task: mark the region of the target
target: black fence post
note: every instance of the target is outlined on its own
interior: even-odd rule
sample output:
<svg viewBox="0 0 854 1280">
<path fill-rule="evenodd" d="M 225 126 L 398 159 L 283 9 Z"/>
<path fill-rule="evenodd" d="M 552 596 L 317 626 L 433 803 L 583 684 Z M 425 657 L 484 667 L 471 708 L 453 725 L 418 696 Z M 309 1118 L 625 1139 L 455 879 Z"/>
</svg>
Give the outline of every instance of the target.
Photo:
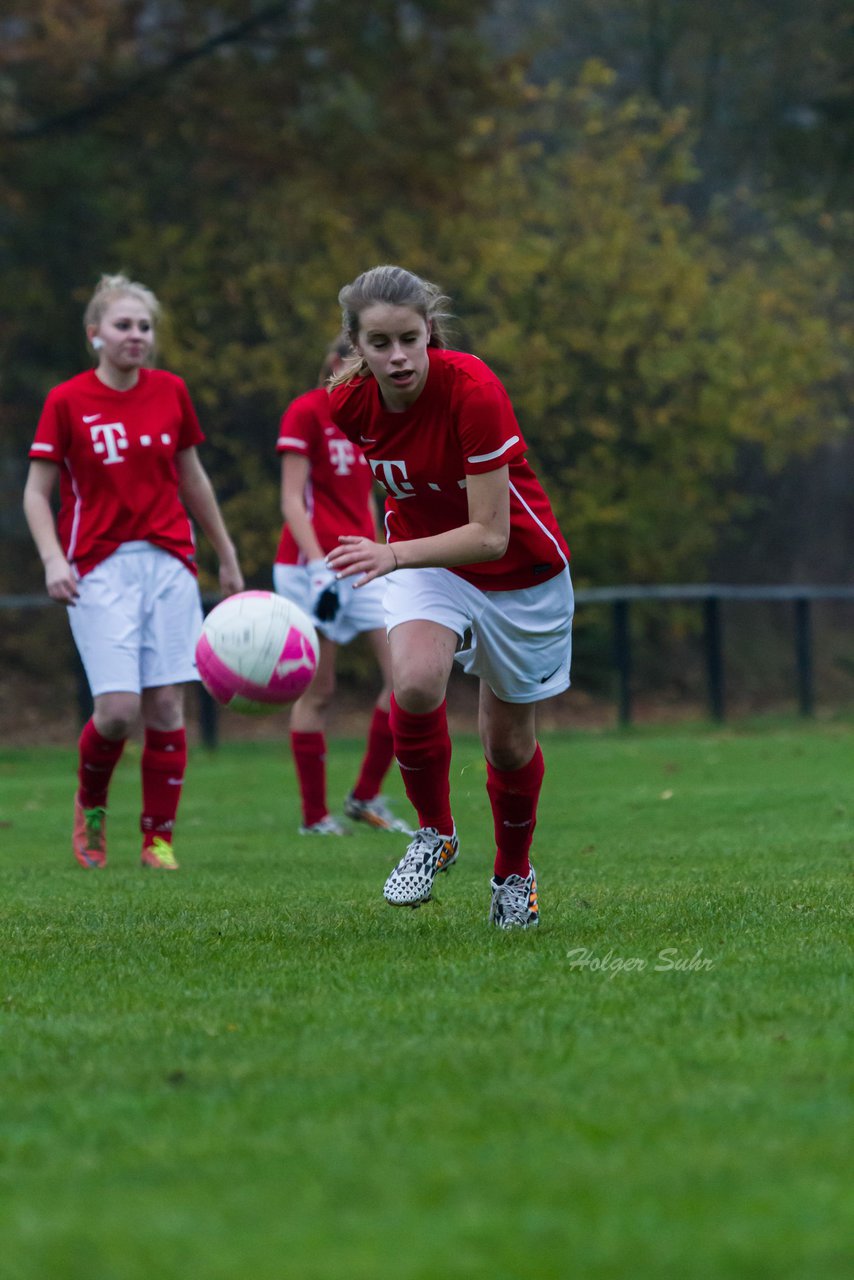
<svg viewBox="0 0 854 1280">
<path fill-rule="evenodd" d="M 219 718 L 217 704 L 202 683 L 198 684 L 198 719 L 201 738 L 205 747 L 209 749 L 215 749 L 218 745 Z"/>
<path fill-rule="evenodd" d="M 721 723 L 725 718 L 725 702 L 721 614 L 719 599 L 715 596 L 707 596 L 704 601 L 704 630 L 708 692 L 710 711 L 713 718 Z"/>
<path fill-rule="evenodd" d="M 630 726 L 632 716 L 631 693 L 631 666 L 632 662 L 629 608 L 629 601 L 623 597 L 614 601 L 613 608 L 613 637 L 614 661 L 617 674 L 618 709 L 618 719 L 621 726 Z"/>
<path fill-rule="evenodd" d="M 854 601 L 854 583 L 823 586 L 664 584 L 657 586 L 629 585 L 575 590 L 576 605 L 613 605 L 613 660 L 616 672 L 619 724 L 628 726 L 632 721 L 632 664 L 630 606 L 632 600 L 702 602 L 704 609 L 704 646 L 710 714 L 719 722 L 726 718 L 723 637 L 721 602 L 725 600 L 793 602 L 794 614 L 795 673 L 798 703 L 802 716 L 814 715 L 815 697 L 812 600 Z M 92 699 L 76 647 L 69 644 L 72 654 L 70 669 L 63 655 L 63 672 L 72 674 L 75 681 L 77 710 L 82 725 L 92 715 Z M 219 706 L 200 688 L 198 707 L 199 734 L 206 746 L 213 748 L 219 744 Z M 56 609 L 44 595 L 0 595 L 0 610 Z M 206 612 L 218 601 L 205 596 L 202 601 Z"/>
<path fill-rule="evenodd" d="M 200 681 L 198 687 L 198 722 L 201 739 L 204 746 L 212 750 L 217 748 L 219 740 L 219 716 L 218 705 Z M 203 613 L 205 617 L 218 602 L 218 597 L 203 594 L 202 599 Z"/>
<path fill-rule="evenodd" d="M 804 597 L 799 597 L 794 600 L 795 634 L 795 651 L 799 708 L 801 715 L 807 717 L 812 716 L 814 709 L 814 697 L 810 600 Z"/>
</svg>

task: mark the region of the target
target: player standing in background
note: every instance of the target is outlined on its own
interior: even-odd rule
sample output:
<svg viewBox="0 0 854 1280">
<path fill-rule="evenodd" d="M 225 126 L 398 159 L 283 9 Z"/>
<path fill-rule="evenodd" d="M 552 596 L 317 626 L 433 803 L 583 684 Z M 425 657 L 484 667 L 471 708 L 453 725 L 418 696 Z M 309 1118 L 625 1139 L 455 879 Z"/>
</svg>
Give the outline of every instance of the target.
<svg viewBox="0 0 854 1280">
<path fill-rule="evenodd" d="M 103 868 L 107 859 L 106 826 L 108 787 L 126 740 L 141 713 L 144 730 L 142 757 L 142 865 L 161 870 L 178 869 L 171 841 L 187 760 L 182 685 L 197 678 L 194 652 L 202 621 L 190 512 L 218 554 L 220 587 L 226 595 L 244 588 L 237 556 L 196 448 L 205 439 L 183 380 L 170 373 L 151 368 L 159 303 L 149 289 L 122 276 L 103 276 L 85 311 L 84 326 L 98 366 L 55 387 L 47 397 L 29 455 L 31 460 L 24 495 L 24 513 L 43 563 L 48 596 L 68 606 L 71 629 L 88 678 L 95 708 L 79 739 L 79 784 L 74 807 L 73 852 L 80 867 Z M 61 506 L 55 521 L 50 498 L 59 477 Z"/>
<path fill-rule="evenodd" d="M 347 829 L 328 810 L 325 758 L 327 718 L 334 694 L 337 645 L 349 643 L 357 634 L 366 633 L 382 676 L 382 687 L 373 710 L 364 757 L 355 786 L 343 805 L 346 816 L 378 829 L 412 834 L 392 813 L 379 791 L 394 756 L 389 720 L 391 677 L 389 650 L 384 627 L 383 585 L 378 583 L 356 593 L 350 583 L 339 583 L 325 562 L 325 554 L 337 545 L 340 533 L 357 534 L 369 538 L 376 537 L 376 514 L 372 495 L 373 479 L 364 457 L 331 421 L 324 382 L 340 367 L 343 355 L 351 351 L 349 341 L 339 341 L 327 352 L 319 387 L 296 398 L 283 414 L 276 449 L 281 458 L 281 505 L 284 522 L 273 571 L 275 591 L 313 615 L 319 632 L 320 654 L 316 677 L 290 711 L 290 740 L 300 791 L 303 821 L 300 834 L 341 836 Z"/>
<path fill-rule="evenodd" d="M 385 609 L 394 678 L 390 717 L 396 755 L 408 795 L 419 816 L 420 828 L 384 887 L 387 902 L 415 907 L 430 899 L 434 877 L 457 860 L 459 845 L 450 803 L 450 742 L 446 714 L 446 688 L 454 661 L 480 679 L 479 728 L 487 764 L 487 789 L 493 813 L 496 848 L 489 919 L 500 928 L 526 928 L 539 923 L 537 880 L 529 858 L 545 764 L 536 738 L 536 704 L 569 687 L 573 598 L 566 546 L 546 496 L 526 460 L 526 446 L 505 388 L 491 370 L 475 356 L 445 349 L 446 298 L 432 284 L 397 266 L 382 266 L 366 272 L 339 292 L 344 327 L 359 358 L 332 380 L 329 403 L 333 420 L 365 453 L 375 476 L 386 490 L 386 545 L 364 536 L 344 537 L 326 560 L 361 590 L 386 574 Z"/>
</svg>

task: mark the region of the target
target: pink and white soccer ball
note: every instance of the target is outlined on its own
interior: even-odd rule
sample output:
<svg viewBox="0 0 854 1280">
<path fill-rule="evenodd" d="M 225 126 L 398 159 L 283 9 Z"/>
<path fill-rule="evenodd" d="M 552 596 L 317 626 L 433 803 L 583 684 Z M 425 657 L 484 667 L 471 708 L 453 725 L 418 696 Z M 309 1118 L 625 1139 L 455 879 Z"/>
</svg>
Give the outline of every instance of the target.
<svg viewBox="0 0 854 1280">
<path fill-rule="evenodd" d="M 215 606 L 205 619 L 196 650 L 198 673 L 206 689 L 219 704 L 246 714 L 263 714 L 294 701 L 303 693 L 315 675 L 319 653 L 317 632 L 309 616 L 292 602 L 272 592 L 253 590 L 230 596 Z"/>
</svg>

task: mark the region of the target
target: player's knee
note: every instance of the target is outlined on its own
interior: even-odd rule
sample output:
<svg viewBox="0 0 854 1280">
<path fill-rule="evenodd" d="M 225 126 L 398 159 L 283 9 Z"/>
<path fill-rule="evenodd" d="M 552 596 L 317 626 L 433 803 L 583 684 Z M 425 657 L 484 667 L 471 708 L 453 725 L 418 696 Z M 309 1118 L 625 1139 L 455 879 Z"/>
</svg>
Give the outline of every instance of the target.
<svg viewBox="0 0 854 1280">
<path fill-rule="evenodd" d="M 494 768 L 502 772 L 513 772 L 524 767 L 530 757 L 526 760 L 524 752 L 508 750 L 500 751 L 494 750 L 486 754 Z"/>
<path fill-rule="evenodd" d="M 116 741 L 127 737 L 135 726 L 139 712 L 139 700 L 132 697 L 115 696 L 96 707 L 94 719 L 95 726 L 100 734 L 107 739 Z"/>
<path fill-rule="evenodd" d="M 483 742 L 485 755 L 494 768 L 500 771 L 514 771 L 525 767 L 530 761 L 536 749 L 536 738 L 525 732 L 496 735 L 486 735 Z"/>
<path fill-rule="evenodd" d="M 316 689 L 312 685 L 302 696 L 299 702 L 302 706 L 319 714 L 325 714 L 332 703 L 335 689 L 334 685 L 329 687 Z"/>
<path fill-rule="evenodd" d="M 113 716 L 96 726 L 100 734 L 111 741 L 117 741 L 128 737 L 134 726 L 135 718 L 117 716 Z"/>
<path fill-rule="evenodd" d="M 450 670 L 442 655 L 409 652 L 403 655 L 398 654 L 392 664 L 394 696 L 399 706 L 415 714 L 424 714 L 435 709 L 444 701 Z"/>
<path fill-rule="evenodd" d="M 184 703 L 182 690 L 176 686 L 164 686 L 160 688 L 146 690 L 143 695 L 143 717 L 147 728 L 163 732 L 172 732 L 184 726 Z"/>
<path fill-rule="evenodd" d="M 413 714 L 426 714 L 435 709 L 441 704 L 445 696 L 445 681 L 425 674 L 419 677 L 413 676 L 404 677 L 395 681 L 395 699 L 400 707 Z"/>
</svg>

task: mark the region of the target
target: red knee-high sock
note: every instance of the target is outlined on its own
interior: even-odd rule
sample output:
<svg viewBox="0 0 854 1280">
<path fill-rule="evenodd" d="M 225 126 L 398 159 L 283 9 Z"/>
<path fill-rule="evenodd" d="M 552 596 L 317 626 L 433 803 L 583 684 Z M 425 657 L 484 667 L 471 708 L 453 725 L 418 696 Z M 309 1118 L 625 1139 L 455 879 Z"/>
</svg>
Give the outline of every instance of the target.
<svg viewBox="0 0 854 1280">
<path fill-rule="evenodd" d="M 368 734 L 367 744 L 358 779 L 353 790 L 354 797 L 358 800 L 371 800 L 379 794 L 383 780 L 391 764 L 394 754 L 394 744 L 389 721 L 390 713 L 375 706 Z"/>
<path fill-rule="evenodd" d="M 322 732 L 302 732 L 292 731 L 290 735 L 291 746 L 300 790 L 304 826 L 311 826 L 327 815 L 326 778 L 326 748 L 325 737 Z"/>
<path fill-rule="evenodd" d="M 142 781 L 142 812 L 140 824 L 144 845 L 151 845 L 156 835 L 170 842 L 182 790 L 187 760 L 186 732 L 184 728 L 171 731 L 160 731 L 146 727 L 141 761 Z"/>
<path fill-rule="evenodd" d="M 408 798 L 419 815 L 419 822 L 422 827 L 432 827 L 442 834 L 449 835 L 455 830 L 450 805 L 450 782 L 451 743 L 448 731 L 445 701 L 433 711 L 423 714 L 413 714 L 400 707 L 392 694 L 390 716 L 390 724 L 394 742 L 394 749 Z"/>
<path fill-rule="evenodd" d="M 79 760 L 78 773 L 80 802 L 83 808 L 106 807 L 108 787 L 114 770 L 123 751 L 125 739 L 111 740 L 102 736 L 90 718 L 82 730 L 79 740 Z"/>
<path fill-rule="evenodd" d="M 544 775 L 544 760 L 538 743 L 529 763 L 520 769 L 507 771 L 498 770 L 487 761 L 487 789 L 492 808 L 497 849 L 494 870 L 496 876 L 503 879 L 514 873 L 526 878 L 530 871 L 529 852 L 536 824 L 537 806 Z"/>
</svg>

